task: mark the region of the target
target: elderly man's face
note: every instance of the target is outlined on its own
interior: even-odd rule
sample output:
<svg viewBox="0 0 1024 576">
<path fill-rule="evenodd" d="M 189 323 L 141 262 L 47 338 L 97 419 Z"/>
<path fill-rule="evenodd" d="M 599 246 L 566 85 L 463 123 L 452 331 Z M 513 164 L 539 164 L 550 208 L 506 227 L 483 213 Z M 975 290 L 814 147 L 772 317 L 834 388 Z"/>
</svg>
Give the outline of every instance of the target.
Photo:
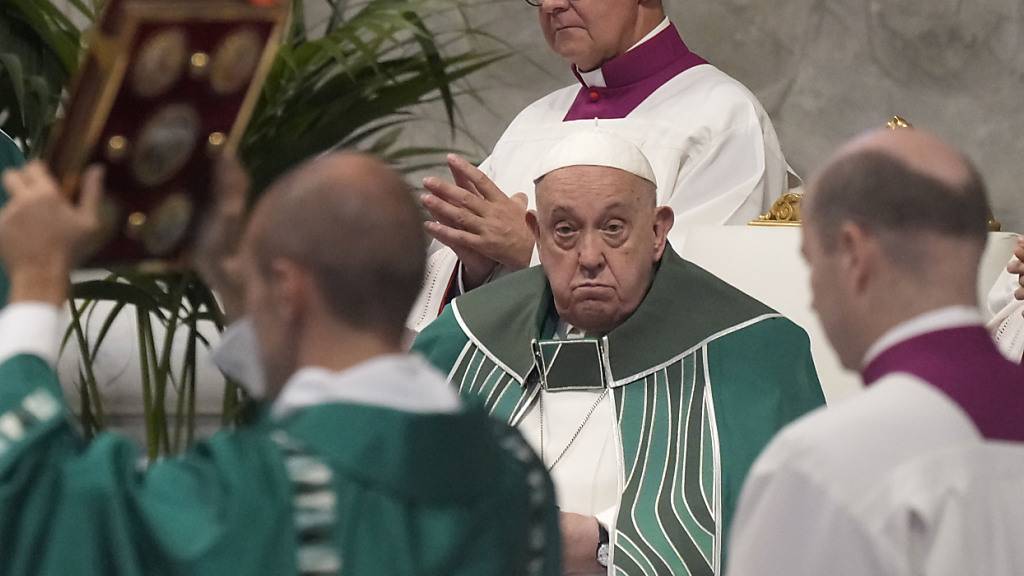
<svg viewBox="0 0 1024 576">
<path fill-rule="evenodd" d="M 529 213 L 528 220 L 537 240 L 541 262 L 552 289 L 556 309 L 562 320 L 590 332 L 606 332 L 612 330 L 632 314 L 644 298 L 652 280 L 655 265 L 664 253 L 667 234 L 673 223 L 672 210 L 666 207 L 657 208 L 653 184 L 621 170 L 594 166 L 575 166 L 557 170 L 544 177 L 537 185 L 537 211 Z"/>
<path fill-rule="evenodd" d="M 633 43 L 639 8 L 637 0 L 544 0 L 538 12 L 541 26 L 547 41 L 553 50 L 565 59 L 575 64 L 582 70 L 587 71 L 597 68 L 603 62 L 628 50 Z"/>
</svg>

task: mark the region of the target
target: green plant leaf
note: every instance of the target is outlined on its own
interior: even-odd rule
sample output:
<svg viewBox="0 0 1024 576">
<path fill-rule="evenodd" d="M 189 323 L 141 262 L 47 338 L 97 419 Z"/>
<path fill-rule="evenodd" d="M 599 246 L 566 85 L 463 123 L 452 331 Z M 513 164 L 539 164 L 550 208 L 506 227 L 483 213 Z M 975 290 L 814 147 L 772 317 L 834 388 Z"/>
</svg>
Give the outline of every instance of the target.
<svg viewBox="0 0 1024 576">
<path fill-rule="evenodd" d="M 16 55 L 9 53 L 0 53 L 0 66 L 9 78 L 15 96 L 19 114 L 23 123 L 25 122 L 25 84 L 22 66 L 20 59 Z"/>
<path fill-rule="evenodd" d="M 419 33 L 414 35 L 424 54 L 428 72 L 432 76 L 438 87 L 442 98 L 451 129 L 451 137 L 455 136 L 455 117 L 454 112 L 455 104 L 451 89 L 451 82 L 447 74 L 448 70 L 433 37 L 422 20 L 415 12 L 407 11 L 403 13 L 403 17 L 412 23 Z"/>
</svg>

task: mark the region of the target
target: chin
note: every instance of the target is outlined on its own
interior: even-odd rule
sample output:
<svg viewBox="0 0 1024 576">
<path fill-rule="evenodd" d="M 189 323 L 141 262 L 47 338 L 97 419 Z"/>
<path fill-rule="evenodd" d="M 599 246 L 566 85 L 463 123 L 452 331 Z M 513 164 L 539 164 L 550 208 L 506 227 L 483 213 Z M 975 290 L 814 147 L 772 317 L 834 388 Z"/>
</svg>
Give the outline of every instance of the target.
<svg viewBox="0 0 1024 576">
<path fill-rule="evenodd" d="M 580 70 L 589 71 L 598 67 L 601 63 L 601 59 L 594 56 L 586 47 L 582 46 L 582 42 L 574 39 L 559 41 L 556 39 L 554 43 L 554 49 L 562 58 L 568 62 L 576 65 Z"/>
<path fill-rule="evenodd" d="M 577 327 L 589 332 L 593 331 L 602 332 L 608 331 L 614 328 L 616 315 L 612 309 L 599 303 L 588 304 L 577 306 L 572 312 L 573 320 L 565 319 L 570 323 Z"/>
</svg>

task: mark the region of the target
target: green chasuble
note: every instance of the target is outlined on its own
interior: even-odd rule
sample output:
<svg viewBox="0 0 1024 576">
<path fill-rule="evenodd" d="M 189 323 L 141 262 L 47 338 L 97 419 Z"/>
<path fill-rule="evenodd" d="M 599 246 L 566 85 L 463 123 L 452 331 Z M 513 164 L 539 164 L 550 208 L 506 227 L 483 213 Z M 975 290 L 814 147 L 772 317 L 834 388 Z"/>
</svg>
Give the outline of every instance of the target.
<svg viewBox="0 0 1024 576">
<path fill-rule="evenodd" d="M 72 428 L 53 370 L 36 356 L 21 355 L 0 365 L 0 574 L 80 576 L 169 575 L 479 575 L 558 574 L 560 561 L 557 520 L 550 480 L 528 446 L 517 433 L 475 408 L 452 414 L 417 414 L 353 404 L 326 404 L 299 410 L 286 418 L 220 434 L 183 457 L 163 460 L 145 471 L 131 442 L 106 433 L 87 445 Z"/>
<path fill-rule="evenodd" d="M 519 272 L 457 298 L 418 338 L 413 347 L 446 373 L 462 395 L 479 399 L 493 416 L 517 426 L 538 396 L 539 365 L 545 365 L 547 387 L 553 387 L 552 374 L 589 374 L 611 388 L 617 425 L 620 501 L 611 551 L 615 575 L 721 574 L 726 538 L 745 475 L 757 455 L 781 427 L 824 403 L 805 332 L 790 321 L 702 269 L 682 259 L 669 247 L 657 269 L 653 284 L 641 305 L 623 324 L 597 340 L 591 352 L 570 354 L 577 366 L 564 366 L 531 342 L 552 336 L 556 320 L 550 288 L 540 266 Z M 596 367 L 577 364 L 587 357 Z"/>
<path fill-rule="evenodd" d="M 24 164 L 24 158 L 21 151 L 16 144 L 7 134 L 0 130 L 0 172 L 8 168 L 18 167 Z M 0 266 L 0 307 L 7 303 L 9 289 L 9 283 L 4 269 Z M 0 207 L 7 203 L 7 194 L 3 187 L 2 182 L 0 182 Z"/>
</svg>

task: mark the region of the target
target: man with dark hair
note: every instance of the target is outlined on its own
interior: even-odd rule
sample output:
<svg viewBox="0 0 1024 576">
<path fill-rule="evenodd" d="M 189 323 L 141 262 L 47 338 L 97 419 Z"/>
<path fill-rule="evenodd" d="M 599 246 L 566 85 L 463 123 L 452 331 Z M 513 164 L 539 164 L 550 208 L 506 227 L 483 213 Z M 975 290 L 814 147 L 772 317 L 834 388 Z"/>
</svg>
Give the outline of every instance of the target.
<svg viewBox="0 0 1024 576">
<path fill-rule="evenodd" d="M 744 224 L 766 211 L 788 186 L 787 165 L 770 119 L 756 97 L 740 83 L 690 50 L 666 15 L 662 0 L 526 0 L 522 8 L 534 10 L 547 45 L 569 65 L 577 81 L 532 103 L 513 120 L 479 169 L 457 156 L 449 157 L 452 184 L 433 177 L 425 180 L 424 206 L 435 218 L 426 228 L 437 241 L 429 261 L 427 283 L 410 319 L 410 326 L 417 331 L 434 319 L 451 296 L 477 287 L 497 276 L 534 264 L 535 242 L 524 222 L 525 211 L 535 205 L 533 177 L 553 146 L 575 132 L 590 129 L 598 119 L 602 128 L 634 142 L 649 158 L 658 181 L 657 202 L 674 210 L 677 222 L 669 237 L 680 248 L 686 233 L 696 225 Z"/>
<path fill-rule="evenodd" d="M 417 207 L 402 179 L 377 160 L 353 154 L 333 154 L 304 164 L 274 185 L 258 203 L 239 242 L 246 202 L 246 177 L 235 163 L 222 162 L 216 217 L 201 251 L 205 275 L 224 298 L 230 314 L 247 313 L 262 353 L 269 414 L 253 425 L 219 435 L 180 458 L 168 459 L 140 471 L 138 454 L 129 441 L 105 433 L 86 445 L 73 427 L 53 371 L 61 329 L 58 310 L 67 297 L 68 275 L 98 227 L 102 176 L 95 168 L 85 176 L 81 204 L 72 207 L 41 162 L 3 173 L 12 200 L 0 214 L 0 254 L 12 277 L 12 303 L 0 315 L 0 572 L 6 576 L 74 575 L 454 575 L 558 574 L 559 544 L 551 483 L 526 443 L 513 431 L 494 422 L 481 410 L 464 406 L 442 377 L 422 360 L 400 352 L 403 324 L 422 275 L 424 254 Z"/>
<path fill-rule="evenodd" d="M 984 183 L 967 158 L 932 135 L 915 130 L 873 132 L 844 147 L 814 181 L 804 201 L 803 252 L 810 267 L 814 307 L 844 366 L 860 372 L 868 391 L 853 400 L 807 416 L 782 431 L 755 463 L 744 488 L 732 533 L 730 574 L 842 575 L 1014 575 L 1024 573 L 1024 550 L 1017 544 L 1024 533 L 1024 369 L 1003 358 L 985 329 L 977 305 L 976 276 L 986 240 L 987 202 Z"/>
</svg>

